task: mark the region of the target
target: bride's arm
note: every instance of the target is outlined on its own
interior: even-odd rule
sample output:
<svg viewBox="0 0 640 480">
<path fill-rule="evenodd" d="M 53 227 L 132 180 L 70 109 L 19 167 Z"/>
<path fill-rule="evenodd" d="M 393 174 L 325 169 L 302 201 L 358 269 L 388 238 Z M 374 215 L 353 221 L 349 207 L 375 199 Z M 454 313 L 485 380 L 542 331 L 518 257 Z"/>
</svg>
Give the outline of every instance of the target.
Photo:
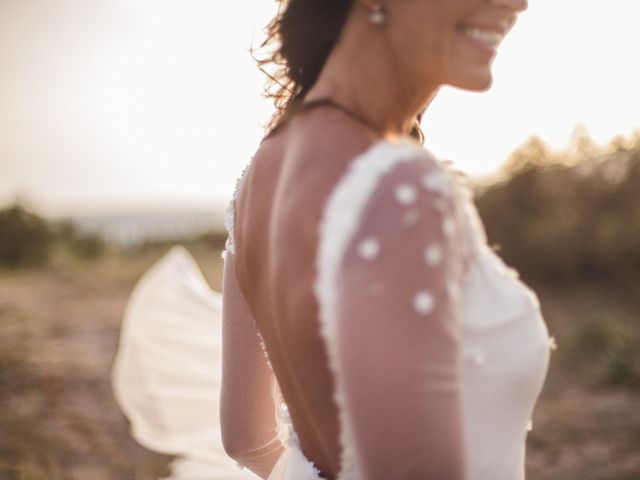
<svg viewBox="0 0 640 480">
<path fill-rule="evenodd" d="M 459 361 L 459 342 L 455 295 L 462 273 L 462 259 L 454 212 L 454 201 L 446 175 L 435 163 L 411 160 L 397 165 L 381 178 L 363 208 L 357 227 L 347 244 L 336 278 L 335 317 L 335 350 L 344 404 L 355 456 L 362 476 L 368 480 L 387 479 L 463 480 L 465 476 Z"/>
<path fill-rule="evenodd" d="M 251 311 L 238 286 L 233 267 L 233 254 L 227 250 L 223 277 L 222 378 L 220 406 L 221 429 L 223 446 L 228 455 L 263 478 L 269 475 L 282 450 L 282 446 L 277 437 L 276 428 L 275 408 L 271 393 L 273 373 L 265 357 Z"/>
</svg>

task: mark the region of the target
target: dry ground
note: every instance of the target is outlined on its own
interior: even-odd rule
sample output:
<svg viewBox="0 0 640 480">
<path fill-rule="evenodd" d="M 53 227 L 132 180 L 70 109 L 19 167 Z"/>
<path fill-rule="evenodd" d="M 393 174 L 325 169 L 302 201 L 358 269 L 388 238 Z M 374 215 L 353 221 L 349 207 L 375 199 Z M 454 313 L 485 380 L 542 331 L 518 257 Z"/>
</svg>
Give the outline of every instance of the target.
<svg viewBox="0 0 640 480">
<path fill-rule="evenodd" d="M 110 390 L 109 375 L 117 346 L 120 323 L 128 295 L 137 279 L 165 250 L 157 248 L 131 255 L 110 255 L 94 263 L 65 264 L 42 271 L 0 272 L 0 480 L 112 480 L 154 480 L 165 474 L 169 458 L 148 452 L 129 438 L 126 420 L 117 408 Z M 640 342 L 640 292 L 638 288 L 596 285 L 557 290 L 536 287 L 551 333 L 555 335 L 559 348 L 553 353 L 549 376 L 533 417 L 534 429 L 528 436 L 527 462 L 528 480 L 640 479 L 640 391 L 638 346 Z M 219 251 L 200 246 L 192 250 L 214 288 L 219 289 L 220 273 Z"/>
</svg>

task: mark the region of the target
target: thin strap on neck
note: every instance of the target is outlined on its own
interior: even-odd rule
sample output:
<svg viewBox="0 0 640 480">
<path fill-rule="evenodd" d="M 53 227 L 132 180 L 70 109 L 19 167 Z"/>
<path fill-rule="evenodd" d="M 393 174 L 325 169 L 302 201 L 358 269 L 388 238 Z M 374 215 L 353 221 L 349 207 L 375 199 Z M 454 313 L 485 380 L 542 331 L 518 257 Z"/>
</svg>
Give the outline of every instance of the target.
<svg viewBox="0 0 640 480">
<path fill-rule="evenodd" d="M 360 115 L 333 100 L 329 98 L 322 98 L 308 101 L 299 104 L 295 109 L 295 113 L 322 106 L 327 106 L 336 108 L 357 121 L 363 124 L 373 131 L 378 135 L 380 135 L 379 129 L 366 119 Z"/>
<path fill-rule="evenodd" d="M 312 100 L 302 103 L 295 107 L 295 112 L 305 111 L 305 110 L 320 106 L 330 106 L 340 110 L 357 121 L 365 125 L 378 135 L 381 135 L 379 129 L 362 116 L 331 99 L 327 98 L 319 98 L 321 99 Z M 425 138 L 419 123 L 422 114 L 420 114 L 418 118 L 415 119 L 411 134 L 420 144 L 424 144 Z"/>
<path fill-rule="evenodd" d="M 376 126 L 370 123 L 367 119 L 329 98 L 321 98 L 300 103 L 292 108 L 291 116 L 292 116 L 299 112 L 309 110 L 316 107 L 325 106 L 333 107 L 339 110 L 366 126 L 377 135 L 381 135 L 381 133 Z M 416 120 L 412 130 L 411 135 L 422 144 L 424 143 L 424 135 L 420 127 L 419 122 L 420 115 Z M 270 137 L 290 120 L 290 116 L 289 118 L 272 129 L 263 139 L 264 140 Z"/>
</svg>

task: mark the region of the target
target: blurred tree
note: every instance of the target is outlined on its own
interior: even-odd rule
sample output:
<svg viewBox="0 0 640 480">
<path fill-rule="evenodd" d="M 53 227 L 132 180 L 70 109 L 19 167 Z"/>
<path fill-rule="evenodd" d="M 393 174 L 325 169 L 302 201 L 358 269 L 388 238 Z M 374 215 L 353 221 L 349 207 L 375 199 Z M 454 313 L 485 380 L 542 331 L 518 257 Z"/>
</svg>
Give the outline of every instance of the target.
<svg viewBox="0 0 640 480">
<path fill-rule="evenodd" d="M 499 172 L 501 176 L 512 176 L 524 170 L 532 168 L 536 166 L 545 166 L 553 163 L 554 157 L 551 151 L 541 138 L 537 136 L 531 136 L 509 156 L 509 158 L 501 168 Z"/>
<path fill-rule="evenodd" d="M 40 266 L 46 264 L 49 259 L 53 236 L 47 224 L 41 217 L 29 212 L 20 205 L 16 204 L 0 211 L 0 267 L 15 268 L 26 266 Z"/>
<path fill-rule="evenodd" d="M 638 278 L 640 270 L 640 145 L 613 153 L 603 153 L 588 136 L 584 128 L 578 127 L 574 133 L 571 145 L 564 152 L 552 153 L 538 137 L 530 137 L 510 158 L 502 171 L 509 172 L 501 181 L 476 189 L 476 205 L 485 225 L 490 244 L 499 246 L 501 256 L 520 271 L 523 277 L 544 281 L 570 282 L 619 278 Z M 619 144 L 632 145 L 630 140 L 616 139 Z"/>
<path fill-rule="evenodd" d="M 630 140 L 622 135 L 617 135 L 610 141 L 608 145 L 608 149 L 613 152 L 625 151 L 631 148 L 631 144 Z"/>
<path fill-rule="evenodd" d="M 599 147 L 591 137 L 586 127 L 582 125 L 577 125 L 574 129 L 571 135 L 569 144 L 568 153 L 574 164 L 596 156 L 602 152 L 601 148 Z"/>
</svg>

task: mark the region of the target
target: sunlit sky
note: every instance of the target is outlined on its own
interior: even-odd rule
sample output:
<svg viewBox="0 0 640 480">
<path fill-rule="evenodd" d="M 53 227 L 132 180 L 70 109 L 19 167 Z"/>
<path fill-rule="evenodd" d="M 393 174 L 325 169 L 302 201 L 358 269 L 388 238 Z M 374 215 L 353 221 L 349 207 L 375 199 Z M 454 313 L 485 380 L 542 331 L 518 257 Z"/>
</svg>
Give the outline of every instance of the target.
<svg viewBox="0 0 640 480">
<path fill-rule="evenodd" d="M 276 10 L 275 2 L 268 0 L 238 0 L 231 2 L 201 0 L 1 0 L 0 5 L 0 204 L 21 196 L 45 213 L 58 214 L 150 206 L 203 205 L 225 202 L 232 193 L 236 179 L 258 145 L 273 106 L 261 97 L 263 78 L 247 51 L 250 44 L 259 45 L 263 27 Z M 640 126 L 640 65 L 637 61 L 639 1 L 623 0 L 530 0 L 530 7 L 501 47 L 494 65 L 494 85 L 488 93 L 472 93 L 445 88 L 431 106 L 423 123 L 428 138 L 427 147 L 441 158 L 452 159 L 458 167 L 473 176 L 493 173 L 507 158 L 511 151 L 534 133 L 556 148 L 565 146 L 576 124 L 584 124 L 597 142 L 604 143 L 617 134 L 627 135 Z"/>
</svg>

